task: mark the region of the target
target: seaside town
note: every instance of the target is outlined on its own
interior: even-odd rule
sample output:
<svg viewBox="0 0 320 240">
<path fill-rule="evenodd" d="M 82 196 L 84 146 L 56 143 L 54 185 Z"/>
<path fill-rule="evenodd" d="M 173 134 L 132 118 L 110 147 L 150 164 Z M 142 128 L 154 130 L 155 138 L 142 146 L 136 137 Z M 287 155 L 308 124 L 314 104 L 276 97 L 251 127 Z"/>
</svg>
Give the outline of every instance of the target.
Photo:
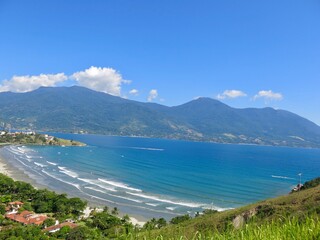
<svg viewBox="0 0 320 240">
<path fill-rule="evenodd" d="M 63 139 L 52 136 L 48 134 L 41 134 L 37 133 L 34 131 L 6 131 L 2 130 L 1 132 L 0 130 L 0 143 L 1 145 L 8 144 L 15 144 L 46 145 L 68 146 L 85 146 L 85 144 L 77 141 Z"/>
<path fill-rule="evenodd" d="M 58 220 L 55 220 L 55 224 L 47 227 L 45 221 L 50 218 L 45 214 L 37 214 L 31 211 L 25 210 L 20 211 L 20 210 L 24 203 L 19 201 L 15 201 L 13 202 L 9 202 L 7 205 L 6 209 L 5 218 L 9 219 L 16 222 L 21 223 L 25 225 L 35 225 L 39 226 L 43 225 L 44 226 L 43 231 L 46 231 L 52 233 L 60 230 L 62 227 L 67 226 L 71 228 L 72 229 L 78 226 L 77 224 L 76 224 L 71 220 L 61 223 L 60 224 Z"/>
</svg>

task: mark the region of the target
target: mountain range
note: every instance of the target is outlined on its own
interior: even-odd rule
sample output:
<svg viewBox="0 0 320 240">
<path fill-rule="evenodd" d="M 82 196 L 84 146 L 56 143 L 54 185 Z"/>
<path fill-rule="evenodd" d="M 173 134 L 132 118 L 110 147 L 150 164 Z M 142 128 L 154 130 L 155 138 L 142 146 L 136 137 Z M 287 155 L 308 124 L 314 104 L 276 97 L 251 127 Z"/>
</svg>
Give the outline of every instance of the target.
<svg viewBox="0 0 320 240">
<path fill-rule="evenodd" d="M 31 92 L 21 93 L 4 92 L 0 93 L 0 121 L 6 125 L 10 124 L 13 129 L 29 129 L 39 131 L 58 132 L 91 133 L 125 136 L 136 136 L 204 141 L 223 143 L 233 143 L 286 146 L 297 147 L 320 147 L 320 127 L 314 123 L 293 113 L 283 110 L 276 110 L 272 108 L 249 108 L 241 109 L 233 108 L 217 100 L 209 98 L 199 98 L 178 106 L 170 107 L 153 103 L 146 103 L 134 101 L 91 90 L 83 87 L 75 86 L 71 87 L 42 87 Z"/>
</svg>

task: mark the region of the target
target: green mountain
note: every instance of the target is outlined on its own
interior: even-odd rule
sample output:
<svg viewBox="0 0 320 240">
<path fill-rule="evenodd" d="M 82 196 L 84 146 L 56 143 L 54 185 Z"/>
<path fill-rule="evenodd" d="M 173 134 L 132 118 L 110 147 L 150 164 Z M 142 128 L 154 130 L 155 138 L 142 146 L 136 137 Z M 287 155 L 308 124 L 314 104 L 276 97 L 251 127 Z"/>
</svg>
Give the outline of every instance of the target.
<svg viewBox="0 0 320 240">
<path fill-rule="evenodd" d="M 271 108 L 256 109 L 252 108 L 238 109 L 230 107 L 216 100 L 208 98 L 200 98 L 179 106 L 169 107 L 157 104 L 137 102 L 80 87 L 58 87 L 52 88 L 42 87 L 34 91 L 25 93 L 16 93 L 8 92 L 0 93 L 0 122 L 10 124 L 12 128 L 21 129 L 28 129 L 46 131 L 73 132 L 82 132 L 129 136 L 138 136 L 209 141 L 224 143 L 235 143 L 311 147 L 320 147 L 320 127 L 308 120 L 290 112 L 282 110 L 275 110 Z"/>
</svg>

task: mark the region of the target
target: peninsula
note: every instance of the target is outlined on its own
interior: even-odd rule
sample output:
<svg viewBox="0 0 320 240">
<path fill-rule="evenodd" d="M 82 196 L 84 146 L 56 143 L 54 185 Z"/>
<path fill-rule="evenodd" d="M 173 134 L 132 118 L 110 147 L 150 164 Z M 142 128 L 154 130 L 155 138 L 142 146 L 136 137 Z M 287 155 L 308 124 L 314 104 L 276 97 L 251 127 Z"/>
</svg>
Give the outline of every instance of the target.
<svg viewBox="0 0 320 240">
<path fill-rule="evenodd" d="M 11 133 L 6 131 L 1 131 L 0 134 L 0 145 L 15 144 L 37 145 L 41 145 L 60 146 L 85 146 L 86 144 L 76 141 L 63 139 L 48 135 L 49 134 L 41 134 L 31 131 L 19 132 L 15 132 Z"/>
</svg>

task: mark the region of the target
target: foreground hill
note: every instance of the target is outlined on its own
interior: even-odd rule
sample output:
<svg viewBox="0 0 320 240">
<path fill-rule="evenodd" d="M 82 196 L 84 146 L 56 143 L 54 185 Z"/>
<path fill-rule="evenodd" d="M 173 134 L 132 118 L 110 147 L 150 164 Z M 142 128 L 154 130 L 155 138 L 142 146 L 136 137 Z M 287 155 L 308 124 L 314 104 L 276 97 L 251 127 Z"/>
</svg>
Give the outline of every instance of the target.
<svg viewBox="0 0 320 240">
<path fill-rule="evenodd" d="M 276 198 L 262 201 L 243 207 L 222 212 L 209 212 L 201 216 L 175 224 L 171 224 L 160 229 L 154 229 L 140 233 L 136 235 L 137 239 L 205 239 L 282 239 L 320 239 L 320 177 L 307 183 L 308 189 L 297 192 Z"/>
<path fill-rule="evenodd" d="M 147 240 L 161 239 L 176 240 L 192 239 L 197 240 L 236 239 L 274 239 L 289 240 L 296 239 L 311 240 L 320 239 L 320 185 L 320 177 L 306 183 L 301 191 L 277 198 L 263 201 L 240 208 L 223 212 L 217 212 L 213 210 L 206 210 L 204 214 L 191 219 L 189 215 L 175 217 L 171 220 L 169 226 L 163 218 L 150 220 L 142 228 L 129 222 L 129 216 L 118 217 L 118 209 L 114 208 L 110 213 L 106 206 L 103 210 L 93 209 L 90 214 L 83 212 L 87 203 L 78 198 L 68 198 L 66 194 L 59 194 L 43 189 L 35 189 L 30 184 L 14 180 L 0 173 L 0 239 L 22 240 L 56 240 L 61 239 L 74 240 L 78 239 L 103 240 L 111 239 L 128 240 L 140 239 Z M 33 219 L 42 216 L 42 223 L 33 224 L 29 222 L 31 218 L 31 214 Z M 56 221 L 63 222 L 64 226 L 55 225 Z M 70 219 L 74 222 L 70 225 Z"/>
<path fill-rule="evenodd" d="M 179 106 L 169 107 L 157 104 L 137 102 L 80 87 L 72 87 L 40 88 L 34 91 L 25 93 L 14 93 L 8 92 L 0 93 L 0 122 L 10 123 L 13 128 L 65 132 L 84 132 L 114 135 L 184 139 L 225 143 L 237 143 L 271 145 L 310 147 L 320 147 L 320 127 L 308 120 L 290 112 L 282 110 L 277 110 L 270 108 L 256 109 L 252 108 L 242 109 L 236 109 L 228 106 L 216 100 L 208 98 L 200 98 Z"/>
</svg>

